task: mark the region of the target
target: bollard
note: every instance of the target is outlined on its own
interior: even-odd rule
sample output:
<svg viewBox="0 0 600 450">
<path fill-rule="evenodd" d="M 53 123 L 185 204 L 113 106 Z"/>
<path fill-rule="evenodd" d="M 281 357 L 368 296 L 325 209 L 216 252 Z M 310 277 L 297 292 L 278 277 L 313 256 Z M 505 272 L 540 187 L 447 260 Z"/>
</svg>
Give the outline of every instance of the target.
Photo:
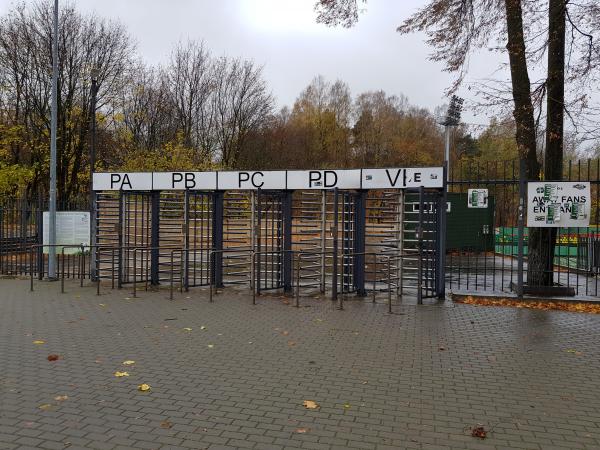
<svg viewBox="0 0 600 450">
<path fill-rule="evenodd" d="M 297 259 L 296 270 L 296 300 L 295 305 L 298 309 L 299 307 L 300 287 L 300 271 L 301 259 L 301 255 L 298 255 Z"/>
<path fill-rule="evenodd" d="M 376 291 L 377 271 L 377 256 L 375 256 L 374 261 L 373 281 L 373 294 L 372 303 L 376 303 Z"/>
</svg>

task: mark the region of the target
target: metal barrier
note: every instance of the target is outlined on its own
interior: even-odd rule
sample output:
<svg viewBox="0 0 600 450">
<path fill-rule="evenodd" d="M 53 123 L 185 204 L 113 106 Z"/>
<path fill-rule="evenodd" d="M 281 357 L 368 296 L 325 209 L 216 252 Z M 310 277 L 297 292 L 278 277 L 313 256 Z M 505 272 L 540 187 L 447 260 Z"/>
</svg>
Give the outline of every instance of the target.
<svg viewBox="0 0 600 450">
<path fill-rule="evenodd" d="M 349 257 L 360 256 L 375 256 L 375 264 L 377 264 L 377 258 L 383 258 L 387 267 L 388 301 L 388 307 L 390 314 L 392 311 L 392 291 L 391 264 L 392 258 L 388 255 L 382 255 L 372 252 L 359 252 L 355 253 L 347 253 L 344 255 Z M 296 279 L 295 306 L 300 307 L 300 273 L 302 269 L 301 264 L 303 257 L 309 257 L 319 256 L 323 254 L 329 254 L 332 252 L 302 252 L 297 253 L 296 264 Z M 331 300 L 335 301 L 339 299 L 339 309 L 343 311 L 343 301 L 344 293 L 340 296 L 338 296 L 337 285 L 337 265 L 333 267 L 334 274 L 332 278 L 332 295 Z M 376 286 L 378 278 L 374 277 L 373 282 L 373 303 L 375 303 L 377 290 Z M 398 290 L 396 290 L 397 296 L 398 298 Z"/>
<path fill-rule="evenodd" d="M 241 253 L 253 255 L 255 250 L 239 249 L 222 249 L 220 250 L 212 250 L 209 254 L 210 267 L 209 270 L 210 275 L 209 278 L 209 302 L 213 303 L 213 287 L 215 280 L 215 264 L 214 255 L 221 255 L 227 253 Z M 251 276 L 250 281 L 251 288 L 254 289 L 254 282 Z"/>
</svg>

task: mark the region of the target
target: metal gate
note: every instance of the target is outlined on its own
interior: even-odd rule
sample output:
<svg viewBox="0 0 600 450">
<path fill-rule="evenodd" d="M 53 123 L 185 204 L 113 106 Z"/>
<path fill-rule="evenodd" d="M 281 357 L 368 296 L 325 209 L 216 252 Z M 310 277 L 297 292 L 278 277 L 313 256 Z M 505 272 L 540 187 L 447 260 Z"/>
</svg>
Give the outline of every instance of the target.
<svg viewBox="0 0 600 450">
<path fill-rule="evenodd" d="M 291 266 L 292 262 L 291 245 L 291 221 L 292 215 L 291 192 L 285 191 L 264 191 L 258 190 L 256 197 L 256 204 L 254 217 L 256 234 L 255 239 L 256 263 L 255 267 L 256 287 L 257 291 L 283 288 L 288 292 L 291 288 Z"/>
<path fill-rule="evenodd" d="M 214 196 L 212 192 L 186 191 L 185 202 L 185 210 L 184 241 L 183 246 L 186 250 L 183 263 L 184 283 L 186 287 L 202 286 L 210 284 L 211 272 L 210 260 L 212 250 L 215 250 L 214 243 Z M 220 259 L 214 255 L 213 260 Z"/>
<path fill-rule="evenodd" d="M 422 189 L 407 192 L 404 208 L 403 251 L 402 285 L 412 293 L 416 290 L 418 299 L 438 297 L 444 293 L 443 259 L 444 255 L 442 230 L 446 212 L 446 208 L 442 207 L 445 203 L 444 193 L 437 191 L 427 191 Z"/>
</svg>

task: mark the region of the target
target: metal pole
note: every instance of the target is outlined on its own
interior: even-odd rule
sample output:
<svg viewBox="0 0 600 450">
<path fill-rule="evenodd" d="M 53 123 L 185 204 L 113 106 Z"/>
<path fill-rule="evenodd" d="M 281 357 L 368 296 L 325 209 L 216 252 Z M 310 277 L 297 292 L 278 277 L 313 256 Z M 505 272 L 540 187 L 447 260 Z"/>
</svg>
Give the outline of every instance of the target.
<svg viewBox="0 0 600 450">
<path fill-rule="evenodd" d="M 436 268 L 436 294 L 439 299 L 445 299 L 445 275 L 446 253 L 447 225 L 447 188 L 448 184 L 445 176 L 444 187 L 438 198 L 438 205 L 436 231 L 437 231 Z M 448 173 L 447 167 L 444 167 L 444 173 Z M 445 163 L 448 164 L 449 160 Z"/>
<path fill-rule="evenodd" d="M 327 232 L 326 228 L 327 222 L 327 191 L 323 189 L 322 193 L 321 230 L 321 254 L 320 258 L 321 270 L 320 274 L 321 278 L 320 285 L 320 292 L 324 294 L 326 290 L 326 264 Z"/>
<path fill-rule="evenodd" d="M 449 181 L 450 165 L 450 138 L 451 132 L 450 134 L 451 126 L 447 124 L 445 126 L 445 158 L 447 169 L 446 176 L 446 180 Z"/>
<path fill-rule="evenodd" d="M 58 0 L 54 0 L 53 28 L 52 57 L 51 115 L 50 170 L 49 203 L 49 252 L 48 275 L 50 280 L 57 280 L 56 265 L 56 212 L 57 190 L 56 192 L 57 178 L 56 168 L 57 162 L 57 148 L 56 144 L 57 136 L 57 95 L 58 73 Z"/>
<path fill-rule="evenodd" d="M 96 237 L 96 196 L 93 187 L 93 175 L 95 170 L 96 160 L 96 116 L 97 90 L 98 92 L 97 79 L 98 74 L 96 68 L 93 68 L 91 74 L 92 81 L 91 90 L 90 125 L 90 133 L 91 137 L 90 142 L 90 185 L 89 189 L 90 207 L 90 241 L 92 245 L 90 252 L 90 270 L 91 280 L 94 281 L 98 276 L 97 272 Z"/>
<path fill-rule="evenodd" d="M 333 216 L 334 222 L 332 233 L 333 231 L 333 261 L 332 268 L 333 266 L 332 283 L 332 300 L 336 302 L 338 295 L 338 288 L 337 284 L 338 272 L 338 217 L 339 197 L 338 190 L 337 186 L 334 190 L 334 206 L 333 210 L 334 218 Z"/>
<path fill-rule="evenodd" d="M 524 248 L 523 244 L 524 236 L 525 199 L 526 193 L 525 164 L 525 159 L 520 159 L 519 184 L 519 196 L 518 219 L 518 256 L 517 279 L 517 294 L 519 298 L 523 298 L 523 275 L 524 253 Z"/>
</svg>

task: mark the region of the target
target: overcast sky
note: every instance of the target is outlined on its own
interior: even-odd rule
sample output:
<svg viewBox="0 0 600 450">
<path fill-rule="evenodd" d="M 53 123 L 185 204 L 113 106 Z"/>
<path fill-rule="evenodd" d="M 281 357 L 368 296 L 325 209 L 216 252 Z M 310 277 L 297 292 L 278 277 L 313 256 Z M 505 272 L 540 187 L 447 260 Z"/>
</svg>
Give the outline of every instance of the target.
<svg viewBox="0 0 600 450">
<path fill-rule="evenodd" d="M 404 19 L 425 4 L 427 0 L 370 0 L 358 24 L 353 29 L 331 28 L 315 23 L 314 0 L 75 0 L 78 9 L 123 22 L 136 41 L 139 55 L 149 63 L 165 62 L 173 45 L 180 39 L 204 40 L 214 54 L 248 58 L 264 66 L 264 75 L 270 86 L 279 106 L 291 105 L 301 90 L 319 73 L 329 80 L 342 79 L 348 83 L 354 95 L 365 91 L 383 89 L 389 94 L 405 94 L 411 103 L 431 109 L 446 102 L 443 91 L 452 83 L 453 75 L 442 72 L 442 65 L 427 60 L 430 50 L 424 42 L 422 35 L 400 35 L 394 30 Z M 469 79 L 473 80 L 492 76 L 504 55 L 484 53 L 471 59 Z M 0 0 L 0 15 L 4 13 L 15 4 L 15 0 Z M 464 120 L 483 124 L 487 119 L 467 112 Z M 469 98 L 467 90 L 461 94 Z"/>
</svg>

